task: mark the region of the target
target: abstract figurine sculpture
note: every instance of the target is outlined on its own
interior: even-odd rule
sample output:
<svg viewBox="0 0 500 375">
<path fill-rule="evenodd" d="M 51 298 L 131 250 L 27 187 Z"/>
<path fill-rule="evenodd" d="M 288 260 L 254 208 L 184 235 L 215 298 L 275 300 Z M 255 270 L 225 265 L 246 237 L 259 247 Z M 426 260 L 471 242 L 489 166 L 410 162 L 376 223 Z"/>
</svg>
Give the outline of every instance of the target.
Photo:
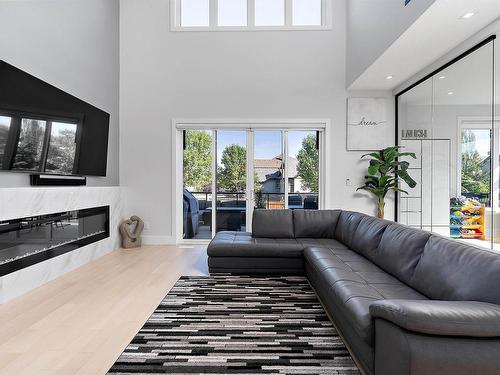
<svg viewBox="0 0 500 375">
<path fill-rule="evenodd" d="M 137 216 L 133 216 L 129 219 L 125 220 L 121 223 L 119 227 L 120 233 L 122 237 L 122 248 L 133 248 L 140 247 L 142 242 L 141 237 L 142 232 L 144 228 L 144 223 L 142 219 Z"/>
</svg>

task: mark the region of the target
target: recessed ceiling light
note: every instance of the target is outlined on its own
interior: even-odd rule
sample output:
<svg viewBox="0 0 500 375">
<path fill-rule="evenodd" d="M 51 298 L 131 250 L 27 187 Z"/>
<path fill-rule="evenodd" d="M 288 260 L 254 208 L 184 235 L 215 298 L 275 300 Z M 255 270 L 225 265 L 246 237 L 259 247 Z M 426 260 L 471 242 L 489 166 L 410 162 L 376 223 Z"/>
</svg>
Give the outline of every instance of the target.
<svg viewBox="0 0 500 375">
<path fill-rule="evenodd" d="M 446 78 L 446 76 L 439 76 L 438 79 L 441 80 Z"/>
<path fill-rule="evenodd" d="M 451 95 L 455 94 L 454 93 L 453 91 L 450 91 L 446 94 Z"/>
<path fill-rule="evenodd" d="M 388 75 L 387 77 L 386 75 L 386 80 L 390 80 L 394 78 L 393 77 L 392 75 Z"/>
<path fill-rule="evenodd" d="M 475 12 L 469 12 L 465 14 L 461 17 L 460 18 L 464 19 L 468 19 L 472 18 L 475 14 Z"/>
</svg>

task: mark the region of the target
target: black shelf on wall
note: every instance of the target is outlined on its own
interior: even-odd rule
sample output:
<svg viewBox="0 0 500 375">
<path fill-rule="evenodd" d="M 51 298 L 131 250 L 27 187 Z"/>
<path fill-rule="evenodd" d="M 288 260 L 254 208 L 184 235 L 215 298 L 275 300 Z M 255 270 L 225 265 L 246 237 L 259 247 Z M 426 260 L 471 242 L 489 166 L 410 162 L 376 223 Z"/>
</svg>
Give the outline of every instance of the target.
<svg viewBox="0 0 500 375">
<path fill-rule="evenodd" d="M 62 175 L 38 174 L 30 174 L 30 185 L 33 186 L 82 186 L 86 185 L 86 176 Z"/>
</svg>

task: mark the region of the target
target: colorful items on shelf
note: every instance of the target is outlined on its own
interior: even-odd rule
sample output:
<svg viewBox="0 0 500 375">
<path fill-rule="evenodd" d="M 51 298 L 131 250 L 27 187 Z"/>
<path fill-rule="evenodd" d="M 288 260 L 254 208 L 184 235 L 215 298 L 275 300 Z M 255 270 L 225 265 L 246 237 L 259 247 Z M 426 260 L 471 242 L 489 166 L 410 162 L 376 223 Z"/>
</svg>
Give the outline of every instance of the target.
<svg viewBox="0 0 500 375">
<path fill-rule="evenodd" d="M 485 232 L 484 220 L 485 210 L 484 205 L 477 200 L 473 198 L 460 197 L 450 199 L 450 235 L 452 238 L 469 239 L 479 239 L 484 240 Z"/>
</svg>

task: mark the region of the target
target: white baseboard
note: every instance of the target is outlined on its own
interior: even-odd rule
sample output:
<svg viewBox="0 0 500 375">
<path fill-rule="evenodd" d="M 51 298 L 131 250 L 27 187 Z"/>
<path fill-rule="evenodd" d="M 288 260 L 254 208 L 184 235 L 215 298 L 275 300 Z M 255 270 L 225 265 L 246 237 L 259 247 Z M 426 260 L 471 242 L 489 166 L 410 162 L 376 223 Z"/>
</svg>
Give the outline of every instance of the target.
<svg viewBox="0 0 500 375">
<path fill-rule="evenodd" d="M 174 236 L 151 235 L 143 235 L 142 238 L 142 243 L 145 245 L 175 245 L 176 243 Z"/>
</svg>

